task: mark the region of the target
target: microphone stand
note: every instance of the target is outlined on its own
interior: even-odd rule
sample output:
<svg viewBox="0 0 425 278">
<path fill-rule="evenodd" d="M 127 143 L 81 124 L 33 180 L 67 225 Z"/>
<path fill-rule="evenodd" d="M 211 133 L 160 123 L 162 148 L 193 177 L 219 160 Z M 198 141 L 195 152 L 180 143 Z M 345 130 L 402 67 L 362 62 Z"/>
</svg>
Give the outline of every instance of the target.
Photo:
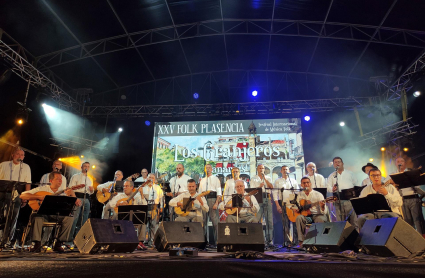
<svg viewBox="0 0 425 278">
<path fill-rule="evenodd" d="M 109 193 L 112 194 L 112 189 L 115 191 L 116 181 L 116 177 L 114 177 L 114 181 L 113 181 L 114 183 L 109 190 Z M 111 219 L 112 215 L 112 211 L 115 210 L 109 206 L 110 207 L 108 211 L 109 217 L 107 218 Z M 112 197 L 111 199 L 112 195 L 111 194 L 110 199 L 111 201 Z"/>
<path fill-rule="evenodd" d="M 335 183 L 335 185 L 337 189 L 337 195 L 338 201 L 340 212 L 340 216 L 341 222 L 343 218 L 342 215 L 343 215 L 342 212 L 342 203 L 341 203 L 342 201 L 340 197 L 340 194 L 338 182 L 338 166 L 335 170 L 336 185 Z"/>
<path fill-rule="evenodd" d="M 315 174 L 315 170 L 313 167 L 312 172 L 313 170 L 313 175 L 315 184 L 315 188 L 317 188 L 317 186 Z"/>
<path fill-rule="evenodd" d="M 263 215 L 262 216 L 263 218 L 266 213 L 266 234 L 267 232 L 266 240 L 269 235 L 269 222 L 268 203 L 267 193 L 266 186 L 267 185 L 265 181 L 265 176 L 263 173 L 263 178 L 264 188 L 266 199 L 263 198 L 263 205 L 265 201 L 265 203 L 263 211 Z M 269 243 L 272 239 L 269 239 L 269 242 L 267 242 L 268 245 Z M 266 212 L 265 214 L 264 210 L 265 208 Z"/>
<path fill-rule="evenodd" d="M 87 190 L 87 174 L 88 170 L 85 170 L 86 175 L 85 180 L 84 195 L 81 213 L 80 230 L 82 226 L 83 225 L 83 221 L 84 215 L 85 205 Z"/>
<path fill-rule="evenodd" d="M 207 242 L 209 243 L 210 240 L 209 235 L 209 212 L 206 212 L 206 222 L 205 227 L 206 225 L 206 230 Z M 208 181 L 209 177 L 208 174 L 208 170 L 206 173 L 206 190 L 204 191 L 208 191 L 209 185 Z M 208 205 L 208 201 L 209 199 L 207 194 L 206 199 Z M 212 209 L 212 208 L 213 207 L 209 208 Z"/>
<path fill-rule="evenodd" d="M 287 176 L 289 180 L 291 187 L 290 191 L 291 190 L 295 197 L 295 202 L 297 202 L 296 200 L 296 196 L 297 196 L 295 192 L 295 188 L 294 188 L 291 180 L 289 176 L 289 173 L 287 173 Z M 286 221 L 290 222 L 288 217 L 286 217 Z M 291 242 L 292 245 L 294 243 L 292 239 Z M 291 223 L 289 223 L 289 227 L 291 227 Z M 285 213 L 286 211 L 286 204 L 285 206 Z M 283 207 L 282 209 L 282 215 L 283 213 Z M 290 230 L 288 234 L 289 236 L 290 232 Z M 286 226 L 285 224 L 285 228 L 286 230 Z M 283 195 L 283 192 L 282 193 Z M 282 201 L 283 203 L 283 200 Z M 293 238 L 294 240 L 294 237 Z"/>
</svg>

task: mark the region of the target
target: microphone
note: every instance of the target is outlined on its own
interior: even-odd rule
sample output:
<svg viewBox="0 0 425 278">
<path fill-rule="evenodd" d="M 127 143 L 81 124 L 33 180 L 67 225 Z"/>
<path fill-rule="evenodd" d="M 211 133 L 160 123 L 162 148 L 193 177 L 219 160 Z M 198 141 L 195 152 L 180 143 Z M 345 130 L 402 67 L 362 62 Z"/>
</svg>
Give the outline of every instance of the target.
<svg viewBox="0 0 425 278">
<path fill-rule="evenodd" d="M 56 166 L 55 168 L 57 172 L 60 172 L 58 168 Z"/>
</svg>

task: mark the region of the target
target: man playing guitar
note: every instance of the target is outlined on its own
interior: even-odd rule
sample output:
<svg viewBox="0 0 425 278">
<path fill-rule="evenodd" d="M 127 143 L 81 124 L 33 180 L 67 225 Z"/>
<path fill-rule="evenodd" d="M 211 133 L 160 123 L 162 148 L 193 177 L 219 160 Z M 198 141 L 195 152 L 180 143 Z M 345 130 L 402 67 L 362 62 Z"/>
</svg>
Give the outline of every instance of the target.
<svg viewBox="0 0 425 278">
<path fill-rule="evenodd" d="M 239 217 L 239 223 L 258 223 L 257 219 L 256 219 L 255 215 L 260 209 L 259 205 L 255 197 L 251 196 L 244 196 L 249 194 L 245 192 L 245 182 L 242 180 L 236 180 L 235 183 L 236 194 L 242 197 L 243 195 L 243 202 L 242 200 L 243 207 L 239 209 L 238 215 L 234 214 L 235 215 L 228 215 L 226 219 L 226 223 L 236 223 Z M 225 197 L 225 201 L 224 201 L 226 208 L 230 205 L 231 207 L 232 199 L 232 195 Z"/>
<path fill-rule="evenodd" d="M 122 181 L 123 177 L 123 173 L 120 169 L 115 172 L 114 181 L 110 181 L 103 184 L 98 185 L 97 187 L 97 191 L 103 191 L 101 192 L 105 194 L 109 192 L 110 192 L 110 186 L 113 185 L 114 185 L 115 181 Z M 101 219 L 108 219 L 113 216 L 113 207 L 110 206 L 110 202 L 109 202 L 104 205 L 104 206 Z"/>
<path fill-rule="evenodd" d="M 74 217 L 60 217 L 56 219 L 58 217 L 51 215 L 41 215 L 33 213 L 31 218 L 33 222 L 32 227 L 33 231 L 32 236 L 32 240 L 35 244 L 31 250 L 33 252 L 41 252 L 41 237 L 43 226 L 43 221 L 54 221 L 59 220 L 61 223 L 61 227 L 59 233 L 59 241 L 57 241 L 53 249 L 55 251 L 59 252 L 63 252 L 62 246 L 62 242 L 66 242 L 69 241 L 70 233 L 74 220 Z M 38 187 L 28 191 L 23 192 L 21 195 L 21 200 L 38 200 L 43 201 L 45 196 L 36 195 L 37 192 L 47 192 L 52 194 L 56 193 L 59 189 L 62 183 L 62 175 L 58 172 L 53 172 L 49 174 L 49 179 L 50 185 L 46 185 Z M 62 195 L 76 197 L 74 191 L 68 188 Z M 82 205 L 82 203 L 78 198 L 75 203 L 78 207 Z"/>
</svg>

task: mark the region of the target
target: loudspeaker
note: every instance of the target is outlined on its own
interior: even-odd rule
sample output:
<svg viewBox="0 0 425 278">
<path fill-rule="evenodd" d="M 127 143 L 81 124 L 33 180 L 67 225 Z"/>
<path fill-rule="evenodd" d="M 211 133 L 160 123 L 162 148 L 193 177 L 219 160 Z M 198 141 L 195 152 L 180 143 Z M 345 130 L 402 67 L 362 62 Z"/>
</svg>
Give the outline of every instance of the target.
<svg viewBox="0 0 425 278">
<path fill-rule="evenodd" d="M 402 256 L 406 257 L 416 252 L 425 250 L 425 239 L 412 227 L 401 218 L 384 218 L 380 219 L 367 220 L 364 225 L 360 233 L 360 241 L 359 246 L 369 254 L 388 257 L 389 256 Z"/>
<path fill-rule="evenodd" d="M 204 249 L 206 245 L 204 233 L 204 230 L 201 223 L 193 222 L 162 222 L 159 226 L 155 234 L 154 239 L 154 244 L 156 248 L 159 252 L 167 251 L 171 249 L 174 245 L 178 245 L 180 247 L 191 247 L 195 248 Z"/>
<path fill-rule="evenodd" d="M 303 242 L 303 246 L 307 248 L 313 253 L 334 252 L 340 252 L 346 250 L 356 250 L 355 242 L 358 237 L 358 233 L 354 227 L 349 224 L 349 222 L 341 221 L 339 222 L 313 223 L 309 229 L 305 239 Z"/>
<path fill-rule="evenodd" d="M 75 237 L 74 242 L 81 254 L 110 253 L 117 253 L 132 252 L 137 248 L 139 241 L 132 221 L 103 219 L 89 218 Z"/>
<path fill-rule="evenodd" d="M 217 248 L 217 252 L 225 252 L 248 251 L 246 250 L 253 251 L 264 252 L 265 243 L 264 245 L 263 228 L 261 223 L 218 223 Z"/>
</svg>

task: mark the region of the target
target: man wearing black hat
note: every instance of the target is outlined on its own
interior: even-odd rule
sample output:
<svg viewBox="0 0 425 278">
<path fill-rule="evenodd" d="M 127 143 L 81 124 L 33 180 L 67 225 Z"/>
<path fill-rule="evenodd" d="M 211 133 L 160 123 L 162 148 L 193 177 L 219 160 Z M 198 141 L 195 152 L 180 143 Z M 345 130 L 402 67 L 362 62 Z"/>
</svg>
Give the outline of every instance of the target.
<svg viewBox="0 0 425 278">
<path fill-rule="evenodd" d="M 371 178 L 370 180 L 369 173 L 371 169 L 378 169 L 378 167 L 371 163 L 368 163 L 362 167 L 362 171 L 367 175 L 368 175 L 368 177 L 363 180 L 361 184 L 362 187 L 369 185 L 373 184 L 372 183 Z M 381 179 L 382 183 L 383 181 L 384 183 L 385 179 L 383 176 Z"/>
</svg>

